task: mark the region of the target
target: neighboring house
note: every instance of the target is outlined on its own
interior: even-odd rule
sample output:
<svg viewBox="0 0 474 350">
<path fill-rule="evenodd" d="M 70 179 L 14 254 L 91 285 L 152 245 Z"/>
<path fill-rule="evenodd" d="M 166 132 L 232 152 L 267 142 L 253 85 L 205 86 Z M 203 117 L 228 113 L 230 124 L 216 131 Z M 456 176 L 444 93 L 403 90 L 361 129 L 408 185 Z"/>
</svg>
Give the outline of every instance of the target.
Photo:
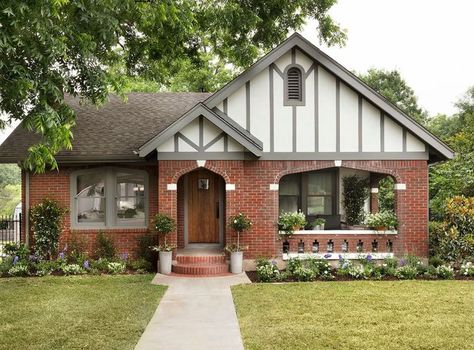
<svg viewBox="0 0 474 350">
<path fill-rule="evenodd" d="M 146 233 L 154 214 L 162 212 L 176 219 L 178 228 L 169 239 L 181 249 L 189 247 L 223 246 L 232 240 L 225 218 L 240 212 L 247 214 L 254 223 L 252 230 L 242 235 L 242 244 L 249 246 L 244 258 L 251 259 L 261 256 L 282 257 L 282 241 L 278 239 L 277 221 L 280 210 L 301 210 L 311 219 L 322 216 L 327 219 L 327 231 L 298 231 L 290 241 L 290 252 L 297 252 L 297 243 L 303 242 L 308 253 L 316 240 L 322 253 L 326 251 L 328 242 L 333 243 L 335 258 L 344 245 L 353 254 L 361 242 L 365 251 L 371 251 L 374 242 L 380 257 L 394 253 L 398 255 L 406 253 L 428 256 L 428 164 L 454 157 L 450 148 L 340 65 L 298 34 L 294 34 L 216 93 L 129 93 L 127 104 L 114 95 L 102 108 L 81 105 L 77 99 L 67 99 L 77 114 L 77 125 L 74 129 L 73 149 L 58 153 L 59 170 L 37 175 L 22 171 L 24 211 L 46 197 L 55 199 L 70 210 L 66 219 L 64 241 L 72 231 L 92 239 L 99 229 L 113 235 L 120 251 L 135 250 L 137 237 Z M 344 218 L 341 195 L 342 178 L 350 173 L 369 178 L 372 189 L 368 209 L 377 211 L 377 182 L 387 174 L 395 180 L 396 211 L 399 221 L 398 231 L 383 234 L 373 231 L 342 230 L 340 223 Z M 0 148 L 0 162 L 15 162 L 24 158 L 28 148 L 39 138 L 19 126 Z"/>
</svg>

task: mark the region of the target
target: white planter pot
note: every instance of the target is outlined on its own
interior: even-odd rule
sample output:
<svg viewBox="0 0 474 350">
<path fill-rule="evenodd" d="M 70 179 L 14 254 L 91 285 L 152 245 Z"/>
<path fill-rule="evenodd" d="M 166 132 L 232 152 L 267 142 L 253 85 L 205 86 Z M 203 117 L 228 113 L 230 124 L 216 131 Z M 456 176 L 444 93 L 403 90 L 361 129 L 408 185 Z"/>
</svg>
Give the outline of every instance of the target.
<svg viewBox="0 0 474 350">
<path fill-rule="evenodd" d="M 159 254 L 159 272 L 162 274 L 169 274 L 171 273 L 172 261 L 172 252 L 164 251 L 160 251 Z"/>
<path fill-rule="evenodd" d="M 231 272 L 235 274 L 242 273 L 243 256 L 243 252 L 232 252 L 231 255 L 231 262 L 230 266 L 231 268 Z"/>
</svg>

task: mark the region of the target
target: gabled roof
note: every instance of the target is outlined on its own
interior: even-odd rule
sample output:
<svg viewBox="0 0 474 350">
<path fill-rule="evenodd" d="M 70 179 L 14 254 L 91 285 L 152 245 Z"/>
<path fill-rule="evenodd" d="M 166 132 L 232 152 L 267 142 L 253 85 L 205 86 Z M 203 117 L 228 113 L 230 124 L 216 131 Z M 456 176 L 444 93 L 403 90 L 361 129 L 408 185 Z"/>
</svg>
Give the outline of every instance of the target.
<svg viewBox="0 0 474 350">
<path fill-rule="evenodd" d="M 211 110 L 202 103 L 198 103 L 181 117 L 160 133 L 151 139 L 139 148 L 139 156 L 144 157 L 150 153 L 187 125 L 200 116 L 204 117 L 218 127 L 224 132 L 233 138 L 244 147 L 258 157 L 261 156 L 263 148 L 263 143 L 225 114 L 217 109 Z"/>
<path fill-rule="evenodd" d="M 452 149 L 425 128 L 403 112 L 397 107 L 371 88 L 351 72 L 327 55 L 298 33 L 295 33 L 282 43 L 246 70 L 240 75 L 204 101 L 205 105 L 212 109 L 236 91 L 244 84 L 270 65 L 294 47 L 298 48 L 316 61 L 322 66 L 355 90 L 365 98 L 394 119 L 401 125 L 405 127 L 427 144 L 443 158 L 450 159 L 454 157 L 454 153 Z"/>
</svg>

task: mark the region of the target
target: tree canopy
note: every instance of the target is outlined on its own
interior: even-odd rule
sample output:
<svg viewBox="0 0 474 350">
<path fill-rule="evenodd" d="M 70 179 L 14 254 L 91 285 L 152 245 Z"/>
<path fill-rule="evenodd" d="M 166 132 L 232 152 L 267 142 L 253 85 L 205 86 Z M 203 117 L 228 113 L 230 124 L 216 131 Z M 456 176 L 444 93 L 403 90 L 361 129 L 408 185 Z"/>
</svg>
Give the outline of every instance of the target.
<svg viewBox="0 0 474 350">
<path fill-rule="evenodd" d="M 57 167 L 54 155 L 62 149 L 72 147 L 72 129 L 75 123 L 74 111 L 64 102 L 64 94 L 70 94 L 96 104 L 104 103 L 109 92 L 122 93 L 148 82 L 153 82 L 157 89 L 182 88 L 202 90 L 218 87 L 227 64 L 237 69 L 248 66 L 265 51 L 270 49 L 286 38 L 290 31 L 299 30 L 308 18 L 315 19 L 318 24 L 316 30 L 321 41 L 329 45 L 343 44 L 347 35 L 327 13 L 337 0 L 201 0 L 197 1 L 157 0 L 142 1 L 134 0 L 47 0 L 29 1 L 5 0 L 0 3 L 0 109 L 7 113 L 7 120 L 2 121 L 1 127 L 8 121 L 21 120 L 24 127 L 42 135 L 42 141 L 30 148 L 24 167 L 38 172 Z M 190 80 L 189 71 L 197 72 L 193 85 L 186 85 Z M 212 79 L 207 76 L 208 72 L 214 72 Z"/>
<path fill-rule="evenodd" d="M 388 70 L 371 68 L 364 74 L 360 74 L 359 77 L 368 85 L 398 107 L 406 114 L 422 124 L 426 123 L 427 116 L 427 112 L 420 107 L 413 89 L 405 81 L 397 70 Z"/>
</svg>

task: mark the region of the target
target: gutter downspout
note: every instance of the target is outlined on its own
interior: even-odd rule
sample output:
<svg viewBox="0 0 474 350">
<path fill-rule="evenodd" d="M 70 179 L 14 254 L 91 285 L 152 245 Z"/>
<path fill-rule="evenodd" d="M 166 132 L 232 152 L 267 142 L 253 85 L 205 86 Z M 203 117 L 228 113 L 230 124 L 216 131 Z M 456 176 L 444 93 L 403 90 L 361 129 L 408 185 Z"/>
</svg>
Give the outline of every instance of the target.
<svg viewBox="0 0 474 350">
<path fill-rule="evenodd" d="M 29 219 L 30 199 L 30 180 L 29 173 L 27 170 L 25 173 L 25 211 L 24 215 L 25 219 L 25 243 L 28 248 L 29 246 L 29 239 L 30 229 L 29 231 L 30 225 Z"/>
</svg>

